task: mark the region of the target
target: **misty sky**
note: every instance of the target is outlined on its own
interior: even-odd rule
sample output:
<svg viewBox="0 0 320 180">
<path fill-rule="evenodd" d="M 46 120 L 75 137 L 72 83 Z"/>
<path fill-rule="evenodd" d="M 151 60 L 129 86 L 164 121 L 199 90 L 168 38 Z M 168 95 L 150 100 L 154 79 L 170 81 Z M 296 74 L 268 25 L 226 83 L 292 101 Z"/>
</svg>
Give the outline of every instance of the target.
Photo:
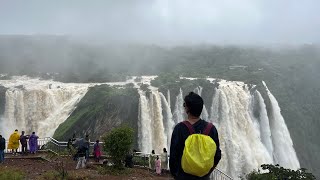
<svg viewBox="0 0 320 180">
<path fill-rule="evenodd" d="M 99 39 L 146 42 L 150 43 L 214 43 L 247 44 L 272 43 L 289 44 L 320 43 L 320 0 L 314 0 L 99 0 L 0 0 L 0 34 L 51 34 L 93 37 Z"/>
</svg>

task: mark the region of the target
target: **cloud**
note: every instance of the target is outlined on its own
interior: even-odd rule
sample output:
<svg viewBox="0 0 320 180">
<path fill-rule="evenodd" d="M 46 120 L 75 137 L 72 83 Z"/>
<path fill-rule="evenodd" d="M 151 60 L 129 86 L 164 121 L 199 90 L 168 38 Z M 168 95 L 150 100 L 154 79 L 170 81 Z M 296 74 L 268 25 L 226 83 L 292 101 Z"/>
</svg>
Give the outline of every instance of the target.
<svg viewBox="0 0 320 180">
<path fill-rule="evenodd" d="M 0 0 L 0 34 L 65 34 L 77 36 L 86 36 L 112 40 L 145 42 L 150 43 L 228 43 L 236 44 L 251 43 L 319 43 L 320 39 L 318 29 L 320 29 L 320 14 L 316 9 L 320 6 L 320 2 L 313 0 L 230 0 L 119 0 L 92 1 L 76 0 L 63 1 L 59 0 L 54 1 L 44 0 L 13 1 Z"/>
</svg>

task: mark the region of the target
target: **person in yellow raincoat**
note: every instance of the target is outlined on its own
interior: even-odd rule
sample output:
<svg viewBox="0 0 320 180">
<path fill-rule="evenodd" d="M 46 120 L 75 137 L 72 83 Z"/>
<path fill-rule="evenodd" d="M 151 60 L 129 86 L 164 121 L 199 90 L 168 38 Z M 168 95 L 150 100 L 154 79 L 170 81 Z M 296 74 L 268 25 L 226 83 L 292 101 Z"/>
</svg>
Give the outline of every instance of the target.
<svg viewBox="0 0 320 180">
<path fill-rule="evenodd" d="M 8 146 L 7 149 L 11 149 L 13 154 L 13 155 L 17 155 L 17 150 L 19 147 L 19 142 L 20 136 L 17 129 L 16 129 L 12 135 L 11 133 L 11 137 L 10 135 Z"/>
</svg>

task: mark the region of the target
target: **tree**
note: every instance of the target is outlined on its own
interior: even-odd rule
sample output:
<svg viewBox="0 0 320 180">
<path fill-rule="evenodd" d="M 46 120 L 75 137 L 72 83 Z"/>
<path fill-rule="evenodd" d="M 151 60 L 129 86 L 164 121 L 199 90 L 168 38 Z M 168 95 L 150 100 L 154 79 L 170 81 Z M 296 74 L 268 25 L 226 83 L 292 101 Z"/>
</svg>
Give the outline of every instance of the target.
<svg viewBox="0 0 320 180">
<path fill-rule="evenodd" d="M 303 168 L 296 170 L 287 169 L 280 166 L 278 165 L 265 164 L 261 165 L 261 167 L 264 172 L 262 174 L 260 170 L 249 173 L 245 178 L 241 178 L 241 179 L 254 180 L 276 180 L 281 179 L 288 180 L 292 179 L 293 180 L 314 180 L 316 179 L 314 175 L 311 173 L 305 172 L 308 170 L 304 168 Z"/>
<path fill-rule="evenodd" d="M 120 169 L 124 168 L 123 167 L 122 161 L 124 160 L 126 156 L 129 152 L 133 142 L 133 136 L 134 132 L 133 129 L 125 126 L 117 128 L 114 129 L 103 137 L 104 145 L 104 150 L 110 155 L 112 160 L 115 165 L 115 168 Z"/>
</svg>

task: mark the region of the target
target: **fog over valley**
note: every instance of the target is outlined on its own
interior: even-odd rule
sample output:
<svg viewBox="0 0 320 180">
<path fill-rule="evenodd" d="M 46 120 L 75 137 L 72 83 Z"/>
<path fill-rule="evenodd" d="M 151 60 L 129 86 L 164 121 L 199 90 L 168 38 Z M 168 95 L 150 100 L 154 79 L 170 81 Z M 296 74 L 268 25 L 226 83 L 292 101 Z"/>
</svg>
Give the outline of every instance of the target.
<svg viewBox="0 0 320 180">
<path fill-rule="evenodd" d="M 256 1 L 246 0 L 238 1 L 202 0 L 198 1 L 186 0 L 138 0 L 106 1 L 100 0 L 87 2 L 83 0 L 77 1 L 42 1 L 38 0 L 24 1 L 13 1 L 1 0 L 0 13 L 0 34 L 46 34 L 84 36 L 91 40 L 121 41 L 127 42 L 154 43 L 166 45 L 192 43 L 237 44 L 302 44 L 319 43 L 320 39 L 318 29 L 320 29 L 320 17 L 317 9 L 320 5 L 318 0 L 307 0 L 303 1 L 295 0 L 285 0 L 281 1 L 273 0 L 260 0 Z"/>
<path fill-rule="evenodd" d="M 105 134 L 123 125 L 129 125 L 133 132 L 133 142 L 130 147 L 144 153 L 150 153 L 154 149 L 158 155 L 166 147 L 170 155 L 171 137 L 175 125 L 183 121 L 187 118 L 184 106 L 184 97 L 191 91 L 200 95 L 204 101 L 201 118 L 214 124 L 217 129 L 223 157 L 216 168 L 235 179 L 258 168 L 263 164 L 275 164 L 295 170 L 305 168 L 319 178 L 320 156 L 319 130 L 320 80 L 320 1 L 314 0 L 197 0 L 97 0 L 93 1 L 75 0 L 38 0 L 18 1 L 0 0 L 0 132 L 7 140 L 14 129 L 24 130 L 28 133 L 35 131 L 41 137 L 49 136 L 61 141 L 66 141 L 74 134 L 78 137 L 90 136 L 91 140 L 99 138 L 101 142 Z"/>
</svg>

